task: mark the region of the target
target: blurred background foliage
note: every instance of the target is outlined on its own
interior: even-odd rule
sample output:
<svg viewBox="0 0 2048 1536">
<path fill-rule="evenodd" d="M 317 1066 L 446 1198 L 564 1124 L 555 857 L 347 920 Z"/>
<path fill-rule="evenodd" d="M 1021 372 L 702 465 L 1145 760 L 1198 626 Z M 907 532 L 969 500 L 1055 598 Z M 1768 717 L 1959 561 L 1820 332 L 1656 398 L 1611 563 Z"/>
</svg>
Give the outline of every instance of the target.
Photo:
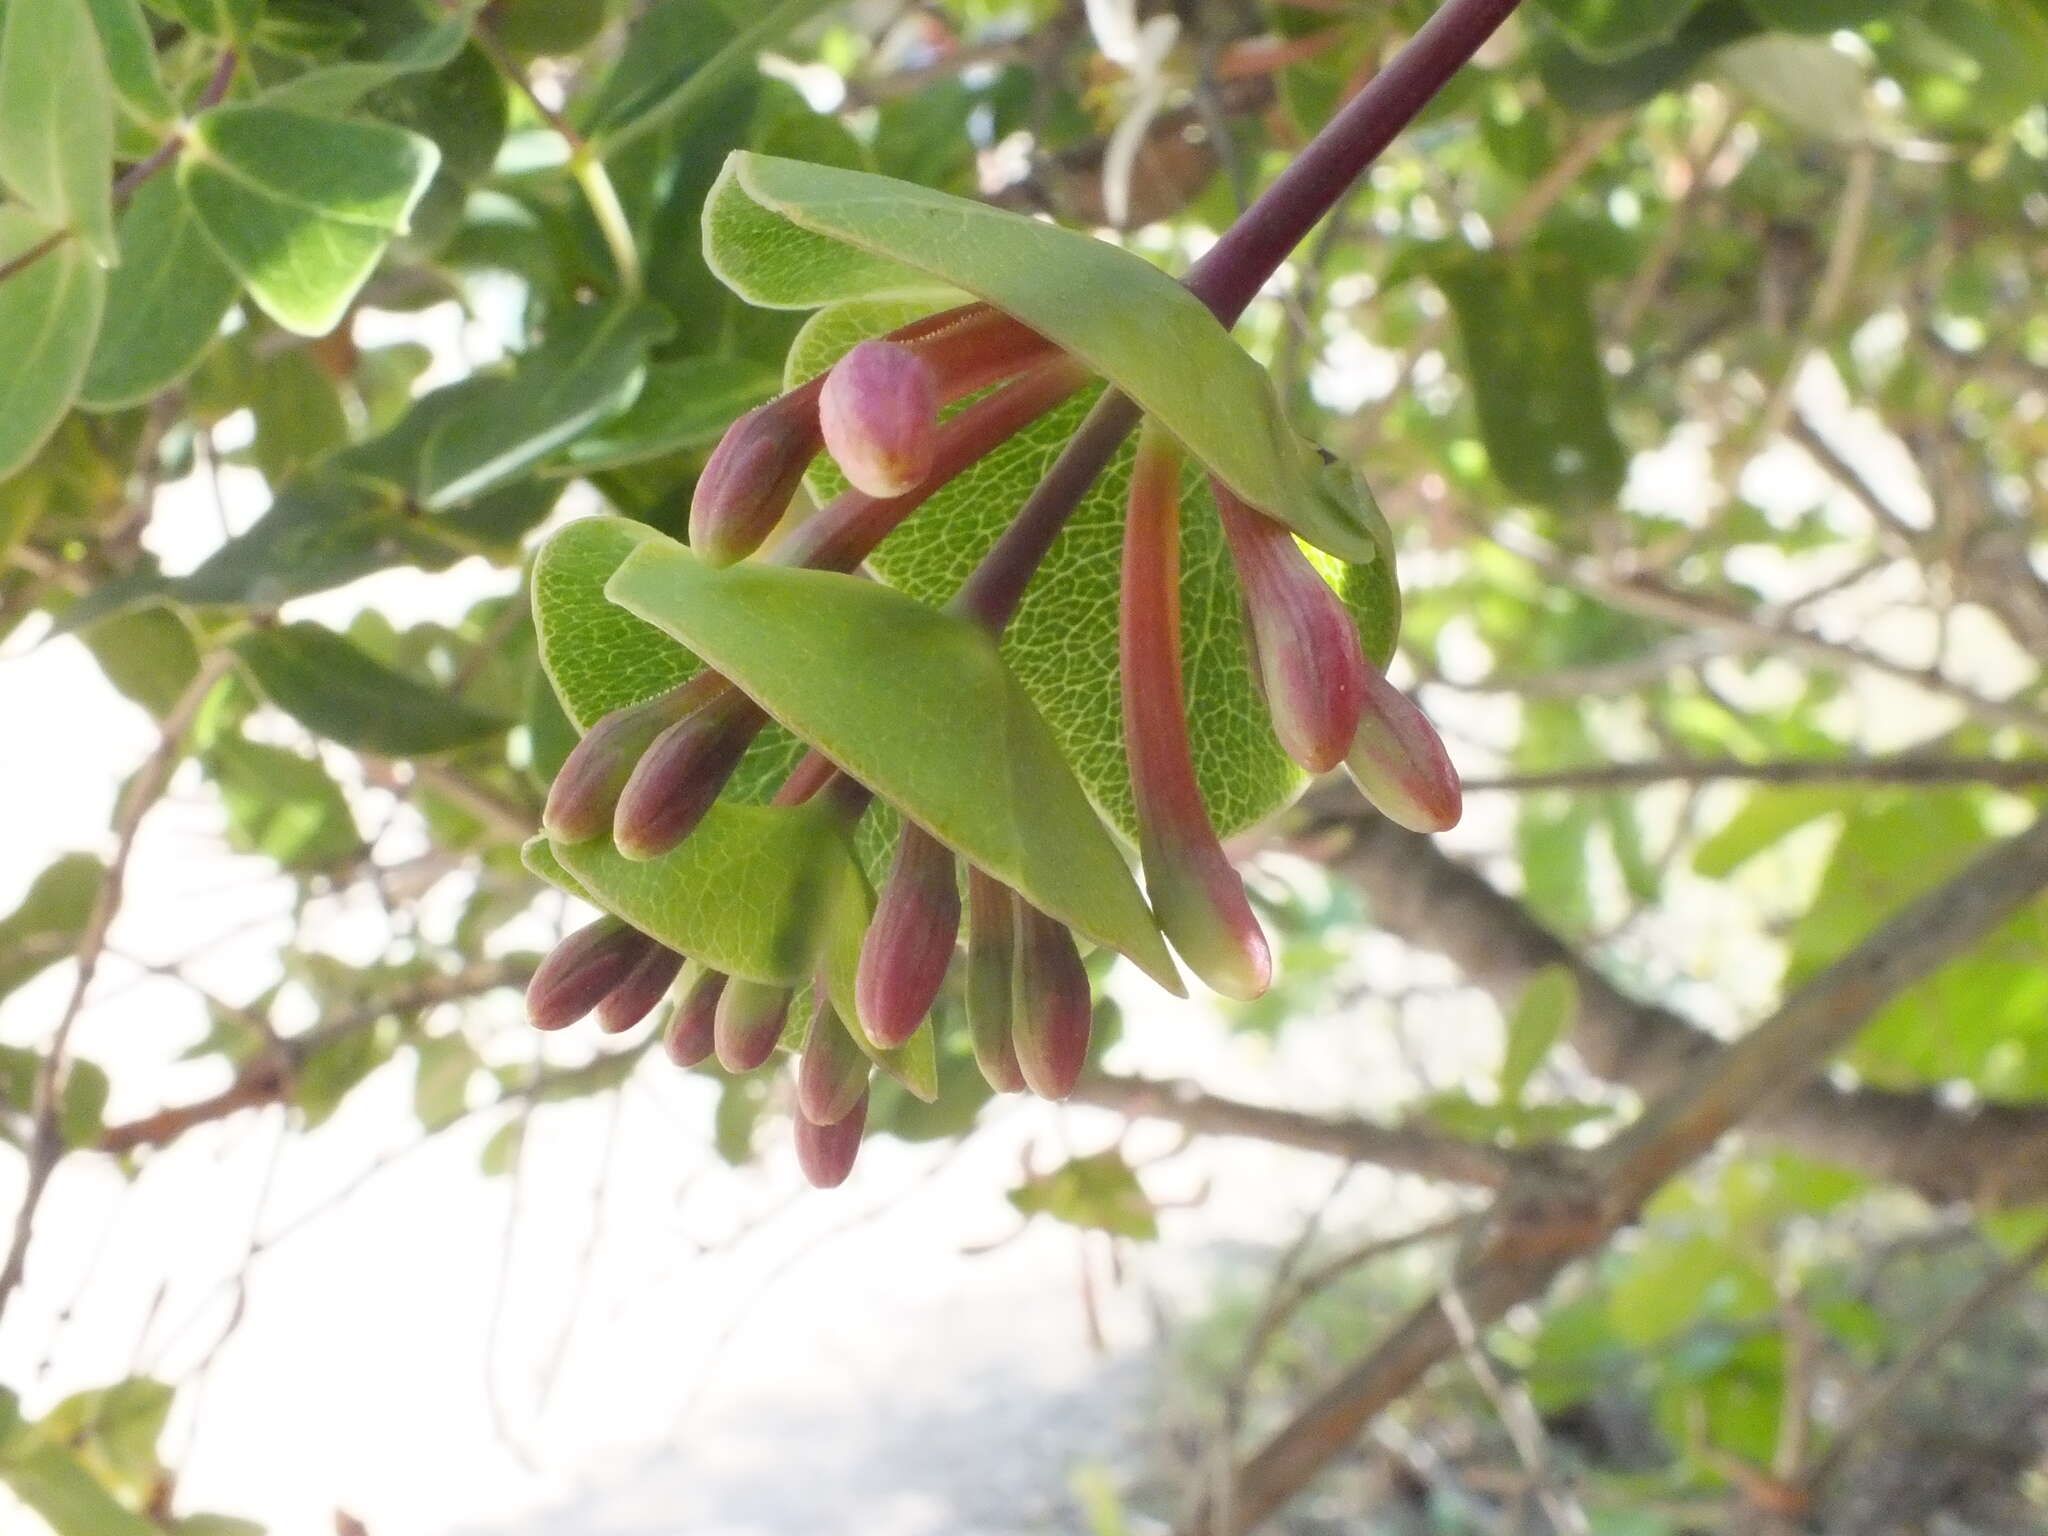
<svg viewBox="0 0 2048 1536">
<path fill-rule="evenodd" d="M 539 671 L 520 571 L 541 529 L 604 508 L 681 535 L 693 479 L 726 422 L 774 390 L 796 317 L 746 310 L 699 254 L 698 206 L 733 148 L 854 166 L 1092 227 L 1179 272 L 1435 7 L 1420 0 L 491 0 L 85 0 L 112 140 L 56 213 L 28 170 L 51 133 L 21 82 L 76 47 L 11 0 L 0 33 L 0 153 L 17 220 L 1 295 L 0 633 L 8 657 L 79 644 L 163 737 L 148 761 L 78 765 L 125 786 L 104 843 L 1 875 L 1 1122 L 30 1188 L 5 1282 L 16 1329 L 38 1286 L 31 1225 L 64 1221 L 62 1162 L 149 1164 L 197 1128 L 280 1104 L 307 1135 L 372 1078 L 407 1078 L 422 1135 L 481 1127 L 479 1181 L 505 1178 L 538 1119 L 661 1070 L 643 1037 L 533 1044 L 513 991 L 566 916 L 517 857 L 572 733 Z M 1371 479 L 1405 550 L 1402 660 L 1472 785 L 1455 852 L 1622 991 L 1730 1035 L 2031 817 L 2047 779 L 2048 27 L 2043 0 L 1531 0 L 1304 247 L 1241 328 L 1307 429 Z M 1348 1447 L 1300 1530 L 2015 1531 L 2048 1528 L 2042 1436 L 2048 1319 L 2024 1283 L 2043 1230 L 2040 1129 L 1938 1192 L 1887 1167 L 1738 1142 L 1662 1192 L 1633 1228 Z M 1514 975 L 1501 1008 L 1380 933 L 1381 889 L 1327 839 L 1362 807 L 1320 791 L 1247 853 L 1284 961 L 1274 994 L 1223 1016 L 1240 1048 L 1279 1057 L 1313 1027 L 1394 1031 L 1413 1068 L 1397 1083 L 1329 1083 L 1318 1114 L 1375 1117 L 1501 1150 L 1590 1144 L 1636 1111 L 1627 1075 L 1574 1049 L 1583 1000 L 1570 968 Z M 1406 1199 L 1420 1236 L 1341 1201 L 1291 1249 L 1232 1260 L 1166 1353 L 1154 1454 L 1076 1496 L 1102 1533 L 1173 1519 L 1226 1447 L 1271 1428 L 1438 1278 L 1465 1196 L 1441 1186 Z M 2048 1116 L 2048 904 L 1890 1000 L 1835 1067 L 1838 1082 Z M 266 973 L 212 996 L 171 955 L 153 970 L 190 983 L 183 1021 L 150 1029 L 86 986 L 128 973 L 151 914 L 120 905 L 141 820 L 169 794 L 218 806 L 217 838 L 296 894 Z M 138 1377 L 53 1401 L 32 1388 L 0 1416 L 0 1482 L 62 1536 L 231 1536 L 255 1526 L 187 1510 L 158 1448 L 175 1383 Z M 1091 1122 L 1073 1157 L 1040 1156 L 1009 1195 L 1018 1212 L 1143 1245 L 1175 1238 L 1114 1133 Z M 986 1098 L 955 1028 L 939 1105 L 878 1092 L 873 1133 L 918 1142 L 971 1135 Z M 716 1156 L 745 1165 L 786 1110 L 775 1085 L 707 1074 Z M 322 225 L 367 273 L 281 270 L 232 236 L 277 219 Z M 387 186 L 366 164 L 438 150 L 409 229 L 364 211 Z M 452 623 L 416 619 L 363 580 L 402 569 L 473 595 Z M 4 758 L 64 753 L 71 723 L 14 710 Z M 194 108 L 279 111 L 197 133 L 177 171 L 148 175 Z M 97 179 L 117 188 L 119 268 L 87 260 Z M 1131 1078 L 1106 1075 L 1084 1098 L 1118 1113 L 1149 1113 Z M 1177 29 L 1163 57 L 1136 56 L 1118 39 L 1162 15 Z M 1454 1041 L 1409 1026 L 1462 997 Z M 1914 1353 L 1948 1307 L 1964 1307 L 1943 1351 Z M 1853 1410 L 1909 1363 L 1874 1424 Z M 636 263 L 652 309 L 619 314 Z M 298 323 L 324 298 L 342 305 L 333 329 Z M 359 926 L 336 948 L 330 916 L 345 901 Z"/>
</svg>

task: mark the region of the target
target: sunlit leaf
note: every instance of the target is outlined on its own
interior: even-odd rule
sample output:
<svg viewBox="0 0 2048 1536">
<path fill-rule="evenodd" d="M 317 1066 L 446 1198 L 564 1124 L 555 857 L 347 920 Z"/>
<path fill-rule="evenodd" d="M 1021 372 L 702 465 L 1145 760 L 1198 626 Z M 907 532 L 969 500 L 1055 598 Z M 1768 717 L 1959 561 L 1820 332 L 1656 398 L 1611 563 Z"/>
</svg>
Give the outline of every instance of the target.
<svg viewBox="0 0 2048 1536">
<path fill-rule="evenodd" d="M 1385 526 L 1370 498 L 1345 474 L 1325 469 L 1312 447 L 1288 427 L 1270 378 L 1198 300 L 1152 265 L 1102 241 L 981 204 L 865 173 L 741 153 L 731 157 L 706 209 L 706 250 L 714 268 L 742 297 L 764 307 L 809 309 L 848 298 L 925 295 L 936 279 L 996 304 L 1089 365 L 1137 401 L 1237 493 L 1320 547 L 1358 564 L 1392 559 Z"/>
<path fill-rule="evenodd" d="M 1120 951 L 1176 991 L 1179 983 L 1170 957 L 1117 847 L 1060 755 L 1055 739 L 984 630 L 857 577 L 746 564 L 714 571 L 673 541 L 651 538 L 626 559 L 605 589 L 612 600 L 674 636 L 741 687 L 772 715 L 935 835 L 1076 931 Z"/>
<path fill-rule="evenodd" d="M 79 397 L 85 408 L 106 411 L 142 403 L 180 379 L 198 363 L 240 293 L 240 284 L 208 241 L 174 181 L 160 176 L 145 184 L 124 211 L 118 228 L 122 259 L 108 286 L 105 314 Z"/>
<path fill-rule="evenodd" d="M 265 312 L 288 330 L 311 336 L 324 335 L 337 324 L 396 234 L 401 233 L 440 161 L 431 141 L 379 123 L 341 121 L 270 106 L 228 105 L 204 112 L 192 125 L 177 174 L 204 231 Z"/>
<path fill-rule="evenodd" d="M 111 189 L 114 130 L 114 98 L 95 20 L 85 0 L 32 0 L 9 6 L 0 22 L 0 180 L 51 227 L 69 229 L 100 262 L 117 259 Z"/>
</svg>

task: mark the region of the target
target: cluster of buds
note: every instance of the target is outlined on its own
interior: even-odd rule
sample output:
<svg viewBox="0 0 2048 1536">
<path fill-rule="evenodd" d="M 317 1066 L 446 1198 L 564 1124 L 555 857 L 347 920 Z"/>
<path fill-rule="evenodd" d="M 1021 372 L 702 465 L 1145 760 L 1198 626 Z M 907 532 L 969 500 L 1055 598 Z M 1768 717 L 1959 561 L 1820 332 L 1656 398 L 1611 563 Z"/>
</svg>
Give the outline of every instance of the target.
<svg viewBox="0 0 2048 1536">
<path fill-rule="evenodd" d="M 994 307 L 974 303 L 860 344 L 820 377 L 739 419 L 713 453 L 696 489 L 688 533 L 696 557 L 718 567 L 746 559 L 848 573 L 937 491 L 1088 385 L 1086 368 Z M 904 1045 L 930 1017 L 964 940 L 963 993 L 975 1058 L 992 1088 L 1062 1098 L 1074 1089 L 1088 1052 L 1093 1000 L 1075 934 L 979 867 L 962 866 L 954 850 L 907 816 L 858 957 L 855 1019 L 842 1019 L 816 984 L 795 1078 L 799 1160 L 812 1182 L 830 1187 L 849 1173 L 865 1124 L 870 1064 L 852 1030 L 880 1051 Z M 1270 983 L 1272 954 L 1198 790 L 1183 690 L 1180 605 L 1180 450 L 1166 430 L 1144 422 L 1131 481 L 1122 565 L 1119 634 L 1123 717 L 1145 886 L 1160 930 L 1201 980 L 1227 997 L 1253 998 Z M 1312 774 L 1344 765 L 1383 813 L 1416 830 L 1442 830 L 1459 816 L 1458 782 L 1434 730 L 1366 657 L 1350 613 L 1286 528 L 1215 483 L 1215 501 L 1242 591 L 1253 669 L 1282 749 Z M 546 803 L 545 831 L 559 842 L 609 837 L 627 859 L 655 859 L 687 839 L 724 790 L 769 714 L 726 679 L 711 672 L 598 721 L 564 764 Z M 537 972 L 528 997 L 535 1024 L 557 1029 L 595 1009 L 605 1029 L 632 1028 L 669 989 L 678 994 L 663 1039 L 674 1061 L 751 1072 L 773 1058 L 797 1001 L 792 991 L 700 969 L 609 917 L 567 938 Z M 999 635 L 1094 473 L 1063 474 L 1061 461 L 953 598 L 953 612 Z M 871 805 L 869 791 L 815 751 L 792 771 L 775 804 L 823 803 L 851 831 Z M 833 459 L 852 487 L 785 529 L 799 482 L 821 451 Z"/>
</svg>

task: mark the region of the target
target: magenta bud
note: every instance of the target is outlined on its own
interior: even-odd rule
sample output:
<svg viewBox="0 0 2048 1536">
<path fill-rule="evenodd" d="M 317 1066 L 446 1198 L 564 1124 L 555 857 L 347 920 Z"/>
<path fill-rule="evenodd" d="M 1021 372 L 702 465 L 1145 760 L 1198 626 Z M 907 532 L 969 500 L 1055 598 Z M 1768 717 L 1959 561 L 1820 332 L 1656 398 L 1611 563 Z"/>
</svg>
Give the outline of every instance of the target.
<svg viewBox="0 0 2048 1536">
<path fill-rule="evenodd" d="M 1007 887 L 971 865 L 968 870 L 969 929 L 965 992 L 971 1040 L 977 1064 L 989 1086 L 998 1093 L 1023 1092 L 1025 1083 L 1012 1036 L 1012 995 L 1016 937 L 1015 899 Z"/>
<path fill-rule="evenodd" d="M 611 712 L 598 721 L 569 754 L 551 786 L 542 819 L 547 835 L 565 842 L 582 842 L 605 834 L 611 827 L 619 795 L 641 757 L 658 736 L 704 700 L 708 678 L 700 677 L 645 702 Z"/>
<path fill-rule="evenodd" d="M 1033 1092 L 1049 1100 L 1065 1099 L 1073 1090 L 1085 1064 L 1092 1026 L 1091 986 L 1074 938 L 1066 927 L 1018 898 L 1015 957 L 1012 981 L 1012 1038 L 1022 1077 Z"/>
<path fill-rule="evenodd" d="M 725 566 L 751 555 L 778 526 L 799 486 L 806 468 L 823 445 L 818 407 L 824 381 L 817 380 L 741 416 L 726 432 L 707 462 L 693 495 L 689 525 L 689 543 L 698 556 L 713 566 Z"/>
<path fill-rule="evenodd" d="M 563 938 L 538 966 L 529 982 L 526 994 L 527 1011 L 534 1026 L 543 1030 L 561 1030 L 583 1018 L 627 978 L 655 942 L 615 918 L 604 917 Z"/>
<path fill-rule="evenodd" d="M 641 757 L 618 796 L 612 825 L 615 844 L 626 858 L 645 861 L 662 856 L 682 842 L 713 806 L 767 718 L 747 697 L 726 689 L 662 732 Z"/>
<path fill-rule="evenodd" d="M 793 993 L 786 988 L 735 977 L 729 979 L 716 1003 L 714 1021 L 714 1051 L 721 1066 L 730 1073 L 744 1073 L 758 1069 L 771 1058 L 784 1031 Z"/>
<path fill-rule="evenodd" d="M 1354 739 L 1366 695 L 1367 664 L 1356 626 L 1340 598 L 1318 573 L 1291 533 L 1282 525 L 1251 508 L 1217 482 L 1214 494 L 1245 599 L 1255 669 L 1279 743 L 1290 758 L 1312 773 L 1326 772 L 1342 762 Z"/>
<path fill-rule="evenodd" d="M 655 942 L 627 975 L 597 1006 L 599 1027 L 606 1033 L 617 1034 L 631 1030 L 651 1013 L 667 994 L 681 969 L 684 956 Z"/>
<path fill-rule="evenodd" d="M 938 385 L 931 367 L 910 347 L 879 338 L 860 342 L 829 371 L 819 403 L 824 446 L 856 489 L 871 496 L 889 498 L 903 495 L 921 484 L 932 471 L 938 442 Z"/>
<path fill-rule="evenodd" d="M 1217 838 L 1198 784 L 1188 732 L 1182 676 L 1179 535 L 1179 454 L 1163 431 L 1148 422 L 1143 430 L 1131 481 L 1120 594 L 1120 652 L 1124 730 L 1148 896 L 1160 926 L 1181 957 L 1209 987 L 1228 997 L 1247 999 L 1260 996 L 1271 982 L 1272 954 L 1238 876 Z"/>
<path fill-rule="evenodd" d="M 849 1175 L 859 1152 L 868 1106 L 868 1095 L 864 1090 L 851 1110 L 835 1123 L 821 1126 L 799 1116 L 795 1124 L 795 1143 L 799 1164 L 808 1182 L 820 1189 L 837 1188 Z"/>
<path fill-rule="evenodd" d="M 828 1000 L 819 999 L 799 1063 L 796 1085 L 797 1106 L 802 1118 L 815 1125 L 832 1125 L 845 1118 L 866 1096 L 870 1064 Z"/>
<path fill-rule="evenodd" d="M 1462 785 L 1440 737 L 1419 708 L 1375 670 L 1368 669 L 1368 694 L 1358 734 L 1345 761 L 1346 770 L 1374 807 L 1400 826 L 1425 835 L 1455 827 L 1462 814 Z"/>
<path fill-rule="evenodd" d="M 663 1043 L 666 1054 L 679 1067 L 692 1068 L 710 1058 L 714 1051 L 716 1010 L 729 978 L 722 973 L 706 970 L 693 977 L 685 988 L 663 1032 Z"/>
<path fill-rule="evenodd" d="M 953 854 L 943 843 L 907 821 L 862 947 L 856 979 L 856 997 L 861 1026 L 874 1045 L 888 1050 L 910 1040 L 929 1013 L 950 967 L 958 934 L 961 907 Z"/>
</svg>

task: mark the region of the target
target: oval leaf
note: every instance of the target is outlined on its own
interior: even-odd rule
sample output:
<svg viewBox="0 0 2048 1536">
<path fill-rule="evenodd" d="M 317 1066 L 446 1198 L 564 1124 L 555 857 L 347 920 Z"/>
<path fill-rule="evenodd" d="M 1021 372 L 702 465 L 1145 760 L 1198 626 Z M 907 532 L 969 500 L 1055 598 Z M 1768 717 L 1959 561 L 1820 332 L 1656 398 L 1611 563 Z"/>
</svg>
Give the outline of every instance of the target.
<svg viewBox="0 0 2048 1536">
<path fill-rule="evenodd" d="M 110 173 L 114 147 L 113 94 L 95 23 L 83 0 L 32 0 L 9 6 L 0 25 L 0 180 L 52 225 L 72 230 L 101 261 L 112 262 L 116 256 Z"/>
<path fill-rule="evenodd" d="M 105 317 L 79 399 L 88 410 L 107 411 L 143 403 L 184 376 L 198 363 L 240 293 L 240 284 L 207 240 L 173 180 L 158 177 L 142 187 L 121 218 L 119 233 L 122 261 L 110 280 Z"/>
<path fill-rule="evenodd" d="M 1181 991 L 1178 975 L 1122 856 L 1065 762 L 1054 736 L 984 630 L 859 577 L 745 564 L 714 571 L 673 540 L 648 539 L 626 559 L 605 589 L 613 601 L 668 632 L 731 679 L 781 722 L 936 836 L 1077 932 L 1125 954 L 1174 992 Z"/>
<path fill-rule="evenodd" d="M 934 278 L 991 302 L 1058 344 L 1132 397 L 1228 486 L 1315 545 L 1356 564 L 1392 559 L 1385 526 L 1369 497 L 1360 498 L 1350 477 L 1331 477 L 1312 448 L 1288 427 L 1270 377 L 1199 300 L 1143 259 L 1079 233 L 889 178 L 741 152 L 733 155 L 705 207 L 705 248 L 713 268 L 742 298 L 770 308 L 815 308 L 836 300 L 928 291 Z"/>
<path fill-rule="evenodd" d="M 1121 721 L 1117 624 L 1119 568 L 1131 450 L 1127 447 L 1068 520 L 1003 638 L 1003 654 L 1053 730 L 1063 753 L 1093 801 L 1129 839 L 1137 835 Z M 1191 465 L 1183 482 L 1182 649 L 1190 733 L 1200 789 L 1220 836 L 1260 823 L 1299 795 L 1308 779 L 1280 750 L 1249 665 L 1238 583 L 1205 477 Z M 934 606 L 944 606 L 1003 530 L 1092 403 L 1082 398 L 1014 438 L 939 492 L 877 550 L 868 566 L 882 581 Z M 924 305 L 858 300 L 822 310 L 807 323 L 789 356 L 791 386 L 822 371 L 855 344 L 924 312 Z M 1399 622 L 1399 597 L 1388 562 L 1350 566 L 1312 554 L 1355 617 L 1368 653 L 1383 665 L 1393 649 Z M 845 488 L 834 464 L 822 456 L 811 471 L 812 492 L 822 501 Z"/>
<path fill-rule="evenodd" d="M 361 752 L 390 757 L 408 757 L 451 750 L 504 733 L 512 722 L 472 708 L 381 663 L 345 637 L 314 623 L 297 623 L 251 632 L 235 648 L 267 699 L 316 734 Z"/>
<path fill-rule="evenodd" d="M 167 131 L 178 119 L 178 108 L 164 85 L 157 62 L 154 41 L 137 0 L 85 0 L 98 32 L 112 87 L 121 108 L 144 127 Z"/>
<path fill-rule="evenodd" d="M 106 276 L 76 240 L 60 239 L 51 249 L 0 284 L 0 398 L 0 479 L 12 474 L 35 454 L 62 420 L 76 396 L 91 357 L 105 302 Z M 21 256 L 46 242 L 54 232 L 23 208 L 0 207 L 0 264 Z"/>
<path fill-rule="evenodd" d="M 409 217 L 439 165 L 439 152 L 429 140 L 380 123 L 340 121 L 269 106 L 214 107 L 193 122 L 179 167 L 178 178 L 204 231 L 267 314 L 288 330 L 307 336 L 325 335 L 338 323 L 394 237 L 407 229 Z"/>
</svg>

